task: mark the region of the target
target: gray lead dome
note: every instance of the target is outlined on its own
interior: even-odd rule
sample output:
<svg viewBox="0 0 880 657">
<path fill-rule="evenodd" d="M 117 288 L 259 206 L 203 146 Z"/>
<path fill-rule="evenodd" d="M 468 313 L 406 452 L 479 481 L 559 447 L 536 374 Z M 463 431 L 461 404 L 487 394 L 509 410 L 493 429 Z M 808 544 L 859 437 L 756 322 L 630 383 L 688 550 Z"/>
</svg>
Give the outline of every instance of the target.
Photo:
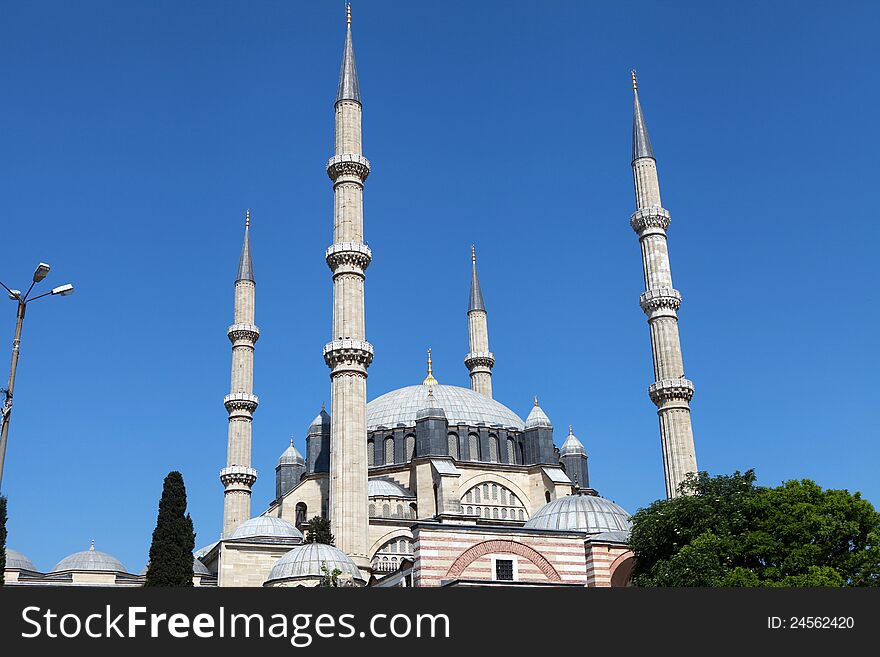
<svg viewBox="0 0 880 657">
<path fill-rule="evenodd" d="M 6 551 L 6 569 L 13 569 L 33 571 L 36 572 L 37 570 L 34 564 L 23 554 L 13 549 L 7 548 Z"/>
<path fill-rule="evenodd" d="M 311 543 L 294 548 L 275 563 L 266 582 L 282 580 L 319 578 L 324 576 L 323 565 L 330 572 L 337 568 L 342 574 L 349 575 L 355 580 L 365 583 L 365 579 L 356 565 L 344 552 L 332 546 L 318 543 Z"/>
<path fill-rule="evenodd" d="M 117 559 L 111 555 L 94 549 L 94 544 L 87 550 L 74 553 L 64 558 L 50 571 L 54 573 L 69 571 L 88 571 L 119 572 L 123 573 L 127 572 L 122 563 Z"/>
<path fill-rule="evenodd" d="M 522 419 L 507 407 L 496 401 L 472 390 L 455 386 L 439 384 L 432 386 L 436 406 L 443 409 L 450 425 L 462 424 L 472 426 L 482 423 L 488 426 L 500 426 L 522 430 L 524 425 Z M 415 425 L 418 412 L 426 406 L 429 388 L 424 385 L 413 385 L 389 392 L 375 399 L 367 405 L 367 431 L 374 431 L 381 427 L 391 429 L 400 424 L 410 427 Z"/>
<path fill-rule="evenodd" d="M 229 539 L 242 539 L 246 538 L 255 539 L 303 539 L 302 533 L 291 523 L 283 519 L 270 516 L 258 516 L 247 521 L 238 526 L 230 535 Z"/>
<path fill-rule="evenodd" d="M 631 527 L 630 514 L 614 502 L 598 496 L 581 494 L 562 497 L 552 501 L 537 511 L 525 524 L 525 528 L 577 531 L 593 534 L 605 532 L 624 532 L 628 534 Z"/>
</svg>

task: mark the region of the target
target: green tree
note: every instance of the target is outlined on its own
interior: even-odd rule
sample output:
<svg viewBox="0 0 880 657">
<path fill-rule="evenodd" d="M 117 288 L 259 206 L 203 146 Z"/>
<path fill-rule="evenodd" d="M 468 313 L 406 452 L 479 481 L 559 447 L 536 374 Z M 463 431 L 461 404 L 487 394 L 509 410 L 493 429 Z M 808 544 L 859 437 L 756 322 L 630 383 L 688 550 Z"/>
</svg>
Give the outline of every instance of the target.
<svg viewBox="0 0 880 657">
<path fill-rule="evenodd" d="M 335 568 L 330 572 L 326 562 L 322 562 L 321 569 L 322 574 L 319 585 L 321 587 L 340 587 L 339 577 L 342 573 L 341 569 Z"/>
<path fill-rule="evenodd" d="M 195 535 L 191 517 L 186 511 L 186 490 L 181 472 L 173 471 L 166 476 L 160 501 L 156 527 L 152 536 L 145 586 L 168 587 L 188 587 L 193 585 L 193 552 L 195 544 Z"/>
<path fill-rule="evenodd" d="M 330 545 L 334 545 L 335 541 L 335 537 L 331 532 L 331 526 L 330 521 L 320 516 L 315 516 L 307 522 L 307 530 L 305 540 L 306 543 L 320 543 Z"/>
<path fill-rule="evenodd" d="M 5 578 L 4 576 L 6 564 L 6 544 L 7 532 L 6 528 L 7 514 L 7 500 L 5 496 L 0 496 L 0 586 L 3 586 L 5 582 Z"/>
<path fill-rule="evenodd" d="M 687 495 L 655 502 L 634 515 L 630 544 L 636 557 L 632 584 L 641 586 L 880 586 L 880 514 L 858 493 L 852 494 L 844 490 L 824 490 L 810 480 L 789 481 L 776 488 L 756 487 L 754 470 L 744 473 L 711 477 L 705 472 L 689 477 L 681 487 Z"/>
</svg>

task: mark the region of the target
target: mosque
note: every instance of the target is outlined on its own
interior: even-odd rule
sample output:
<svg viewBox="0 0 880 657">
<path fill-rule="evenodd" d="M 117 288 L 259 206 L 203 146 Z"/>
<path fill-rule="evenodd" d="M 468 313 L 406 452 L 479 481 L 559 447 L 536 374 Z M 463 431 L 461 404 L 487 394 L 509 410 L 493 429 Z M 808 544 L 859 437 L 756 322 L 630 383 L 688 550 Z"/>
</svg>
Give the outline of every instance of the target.
<svg viewBox="0 0 880 657">
<path fill-rule="evenodd" d="M 375 353 L 365 334 L 364 280 L 373 255 L 364 238 L 363 192 L 371 168 L 361 149 L 362 111 L 349 12 L 335 107 L 335 153 L 326 164 L 334 195 L 333 241 L 324 254 L 332 275 L 333 299 L 332 335 L 322 351 L 331 379 L 330 410 L 322 409 L 307 428 L 305 456 L 290 443 L 277 462 L 275 498 L 261 515 L 251 516 L 251 492 L 258 475 L 251 463 L 252 418 L 260 402 L 253 389 L 255 347 L 261 333 L 255 322 L 255 280 L 247 214 L 243 247 L 234 286 L 234 319 L 227 332 L 232 345 L 231 390 L 223 401 L 228 412 L 227 466 L 219 473 L 224 492 L 222 537 L 194 554 L 194 584 L 201 586 L 316 586 L 325 570 L 339 569 L 341 583 L 353 586 L 627 586 L 634 558 L 627 546 L 630 523 L 628 512 L 590 487 L 587 452 L 570 427 L 560 447 L 556 447 L 553 424 L 536 400 L 525 420 L 493 397 L 488 314 L 473 252 L 467 320 L 470 343 L 463 362 L 470 374 L 470 389 L 440 383 L 433 375 L 430 349 L 424 381 L 385 393 L 367 402 L 367 373 Z M 697 470 L 689 404 L 695 387 L 684 375 L 677 319 L 682 296 L 672 285 L 666 238 L 670 215 L 661 205 L 656 165 L 633 73 L 634 107 L 632 165 L 637 209 L 629 221 L 640 242 L 646 290 L 639 299 L 650 329 L 655 379 L 647 391 L 658 412 L 667 495 L 674 496 L 683 477 Z M 63 559 L 48 573 L 39 573 L 25 555 L 8 549 L 6 579 L 9 585 L 141 586 L 144 579 L 93 546 Z M 303 543 L 306 522 L 317 514 L 330 519 L 336 546 Z"/>
</svg>

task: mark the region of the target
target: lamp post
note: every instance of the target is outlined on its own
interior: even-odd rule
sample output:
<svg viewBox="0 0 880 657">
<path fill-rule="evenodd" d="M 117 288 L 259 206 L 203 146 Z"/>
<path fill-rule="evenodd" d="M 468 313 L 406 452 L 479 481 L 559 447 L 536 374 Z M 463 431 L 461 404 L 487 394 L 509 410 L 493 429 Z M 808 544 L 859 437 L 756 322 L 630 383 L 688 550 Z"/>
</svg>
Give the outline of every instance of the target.
<svg viewBox="0 0 880 657">
<path fill-rule="evenodd" d="M 11 289 L 1 282 L 2 287 L 7 291 L 10 299 L 17 302 L 18 307 L 15 333 L 12 345 L 12 357 L 8 382 L 5 392 L 5 398 L 1 413 L 2 429 L 0 429 L 0 485 L 2 481 L 9 427 L 11 416 L 15 380 L 20 350 L 21 332 L 27 304 L 38 299 L 48 296 L 68 296 L 74 292 L 73 285 L 67 284 L 54 288 L 48 292 L 29 298 L 29 296 L 35 285 L 44 279 L 50 271 L 50 266 L 45 263 L 40 263 L 35 270 L 32 283 L 24 295 L 18 290 Z"/>
</svg>

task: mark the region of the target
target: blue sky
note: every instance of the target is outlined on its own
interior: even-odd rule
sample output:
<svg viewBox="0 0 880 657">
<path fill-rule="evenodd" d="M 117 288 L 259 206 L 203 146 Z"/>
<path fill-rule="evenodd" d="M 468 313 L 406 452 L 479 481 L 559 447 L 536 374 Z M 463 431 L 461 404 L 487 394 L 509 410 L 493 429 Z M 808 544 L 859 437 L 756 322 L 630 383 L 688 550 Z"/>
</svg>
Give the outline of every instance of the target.
<svg viewBox="0 0 880 657">
<path fill-rule="evenodd" d="M 365 231 L 375 257 L 367 275 L 367 336 L 377 349 L 367 386 L 370 398 L 424 378 L 424 349 L 431 346 L 440 383 L 468 386 L 466 312 L 471 242 L 476 244 L 496 363 L 494 396 L 523 416 L 537 393 L 561 443 L 570 422 L 590 454 L 591 484 L 632 512 L 664 494 L 658 425 L 645 389 L 652 381 L 649 333 L 637 300 L 643 286 L 638 242 L 628 223 L 634 204 L 630 169 L 631 97 L 629 70 L 635 67 L 663 188 L 675 285 L 685 295 L 680 317 L 686 372 L 698 389 L 692 404 L 699 467 L 717 473 L 755 467 L 763 485 L 806 476 L 826 487 L 856 489 L 879 505 L 877 402 L 876 182 L 878 173 L 877 3 L 742 2 L 370 2 L 354 3 L 354 35 L 364 107 L 364 149 L 374 168 L 366 189 Z M 302 450 L 306 427 L 329 396 L 329 377 L 320 352 L 330 333 L 331 277 L 322 256 L 332 233 L 332 190 L 323 167 L 333 145 L 332 109 L 344 36 L 343 2 L 7 2 L 0 31 L 0 213 L 4 225 L 0 281 L 23 287 L 39 260 L 54 266 L 45 286 L 73 281 L 76 295 L 39 301 L 28 309 L 3 488 L 10 499 L 9 542 L 45 569 L 93 540 L 137 573 L 145 563 L 163 477 L 171 468 L 183 471 L 200 546 L 220 532 L 227 421 L 221 398 L 228 392 L 233 279 L 240 250 L 245 207 L 251 208 L 259 326 L 254 389 L 262 401 L 254 421 L 255 514 L 274 496 L 274 464 L 292 435 Z M 0 345 L 7 349 L 14 325 L 14 303 L 0 310 Z"/>
</svg>

